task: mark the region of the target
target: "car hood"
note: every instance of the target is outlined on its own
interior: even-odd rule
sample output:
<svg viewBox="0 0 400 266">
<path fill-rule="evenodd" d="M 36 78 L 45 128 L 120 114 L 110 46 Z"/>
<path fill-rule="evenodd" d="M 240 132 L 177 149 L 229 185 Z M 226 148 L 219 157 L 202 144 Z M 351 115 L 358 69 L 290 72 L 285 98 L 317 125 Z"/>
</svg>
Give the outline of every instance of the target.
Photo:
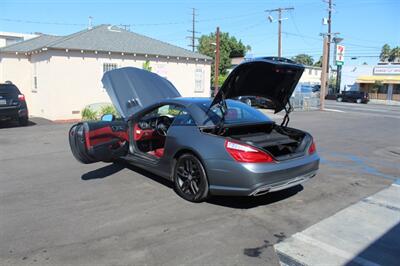
<svg viewBox="0 0 400 266">
<path fill-rule="evenodd" d="M 240 96 L 256 96 L 263 97 L 269 100 L 270 104 L 266 108 L 273 109 L 276 113 L 283 110 L 287 104 L 304 70 L 304 66 L 296 63 L 288 59 L 276 57 L 265 57 L 263 58 L 257 58 L 240 64 L 230 73 L 215 97 L 211 105 L 212 106 L 218 103 L 224 98 L 234 98 Z"/>
<path fill-rule="evenodd" d="M 166 79 L 154 73 L 142 69 L 131 67 L 126 67 L 108 71 L 104 74 L 102 80 L 103 85 L 116 109 L 124 119 L 127 119 L 137 112 L 152 104 L 156 103 L 163 99 L 179 97 L 181 96 L 176 88 Z"/>
</svg>

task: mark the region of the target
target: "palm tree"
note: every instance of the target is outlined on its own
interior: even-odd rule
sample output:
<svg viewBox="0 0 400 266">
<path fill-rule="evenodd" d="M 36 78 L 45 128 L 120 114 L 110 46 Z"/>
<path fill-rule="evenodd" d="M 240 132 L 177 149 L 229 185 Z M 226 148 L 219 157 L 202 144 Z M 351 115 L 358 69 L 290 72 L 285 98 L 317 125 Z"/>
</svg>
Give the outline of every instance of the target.
<svg viewBox="0 0 400 266">
<path fill-rule="evenodd" d="M 383 62 L 387 61 L 390 57 L 391 53 L 391 49 L 389 45 L 387 44 L 383 45 L 383 46 L 381 50 L 380 57 L 380 61 Z"/>
<path fill-rule="evenodd" d="M 399 63 L 400 59 L 400 47 L 396 47 L 394 48 L 390 51 L 389 62 L 396 62 L 396 59 Z"/>
</svg>

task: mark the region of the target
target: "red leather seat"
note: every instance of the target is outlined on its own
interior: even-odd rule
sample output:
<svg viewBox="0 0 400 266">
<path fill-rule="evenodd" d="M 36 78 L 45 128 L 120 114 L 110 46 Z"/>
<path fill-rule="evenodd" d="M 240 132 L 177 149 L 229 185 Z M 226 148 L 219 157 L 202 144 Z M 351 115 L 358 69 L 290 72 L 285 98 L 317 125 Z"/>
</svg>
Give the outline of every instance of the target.
<svg viewBox="0 0 400 266">
<path fill-rule="evenodd" d="M 153 151 L 148 152 L 148 154 L 150 154 L 159 158 L 163 156 L 164 152 L 164 148 L 161 148 L 157 149 Z"/>
<path fill-rule="evenodd" d="M 161 157 L 163 156 L 164 152 L 164 148 L 158 148 L 160 149 L 156 149 L 154 154 L 155 156 L 160 158 Z"/>
</svg>

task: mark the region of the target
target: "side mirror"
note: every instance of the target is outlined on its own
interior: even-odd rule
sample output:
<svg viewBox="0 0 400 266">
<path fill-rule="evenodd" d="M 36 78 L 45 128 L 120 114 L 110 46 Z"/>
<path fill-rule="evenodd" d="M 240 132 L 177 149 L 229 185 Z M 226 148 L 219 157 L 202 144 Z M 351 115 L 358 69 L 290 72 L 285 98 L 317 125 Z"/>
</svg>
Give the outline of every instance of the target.
<svg viewBox="0 0 400 266">
<path fill-rule="evenodd" d="M 112 114 L 105 114 L 101 117 L 101 121 L 106 121 L 110 122 L 115 120 L 115 116 Z"/>
</svg>

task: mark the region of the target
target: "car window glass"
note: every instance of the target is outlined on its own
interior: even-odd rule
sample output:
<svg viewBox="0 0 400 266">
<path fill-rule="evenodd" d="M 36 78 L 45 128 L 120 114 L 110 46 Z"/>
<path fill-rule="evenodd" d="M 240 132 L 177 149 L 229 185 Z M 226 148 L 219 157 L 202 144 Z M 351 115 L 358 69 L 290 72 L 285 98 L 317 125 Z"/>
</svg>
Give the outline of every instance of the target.
<svg viewBox="0 0 400 266">
<path fill-rule="evenodd" d="M 224 123 L 227 124 L 253 123 L 272 121 L 269 118 L 259 111 L 247 105 L 240 102 L 236 101 L 227 100 L 227 110 L 225 114 L 225 119 Z M 201 106 L 204 111 L 207 112 L 206 119 L 203 123 L 203 125 L 210 123 L 216 124 L 220 121 L 222 117 L 222 113 L 221 108 L 217 105 L 213 106 L 209 111 L 206 103 L 201 105 Z"/>
<path fill-rule="evenodd" d="M 15 85 L 9 84 L 1 84 L 0 87 L 0 93 L 3 94 L 8 94 L 14 96 L 18 96 L 16 95 L 20 94 L 20 93 L 18 89 Z"/>
<path fill-rule="evenodd" d="M 194 126 L 196 125 L 193 118 L 192 117 L 184 108 L 175 118 L 172 124 L 172 125 L 177 126 Z"/>
<path fill-rule="evenodd" d="M 185 108 L 181 106 L 177 105 L 163 105 L 151 111 L 145 115 L 143 117 L 144 120 L 151 118 L 162 116 L 167 116 L 173 120 L 173 125 L 183 125 L 190 126 L 195 125 L 195 123 L 193 119 Z"/>
</svg>

